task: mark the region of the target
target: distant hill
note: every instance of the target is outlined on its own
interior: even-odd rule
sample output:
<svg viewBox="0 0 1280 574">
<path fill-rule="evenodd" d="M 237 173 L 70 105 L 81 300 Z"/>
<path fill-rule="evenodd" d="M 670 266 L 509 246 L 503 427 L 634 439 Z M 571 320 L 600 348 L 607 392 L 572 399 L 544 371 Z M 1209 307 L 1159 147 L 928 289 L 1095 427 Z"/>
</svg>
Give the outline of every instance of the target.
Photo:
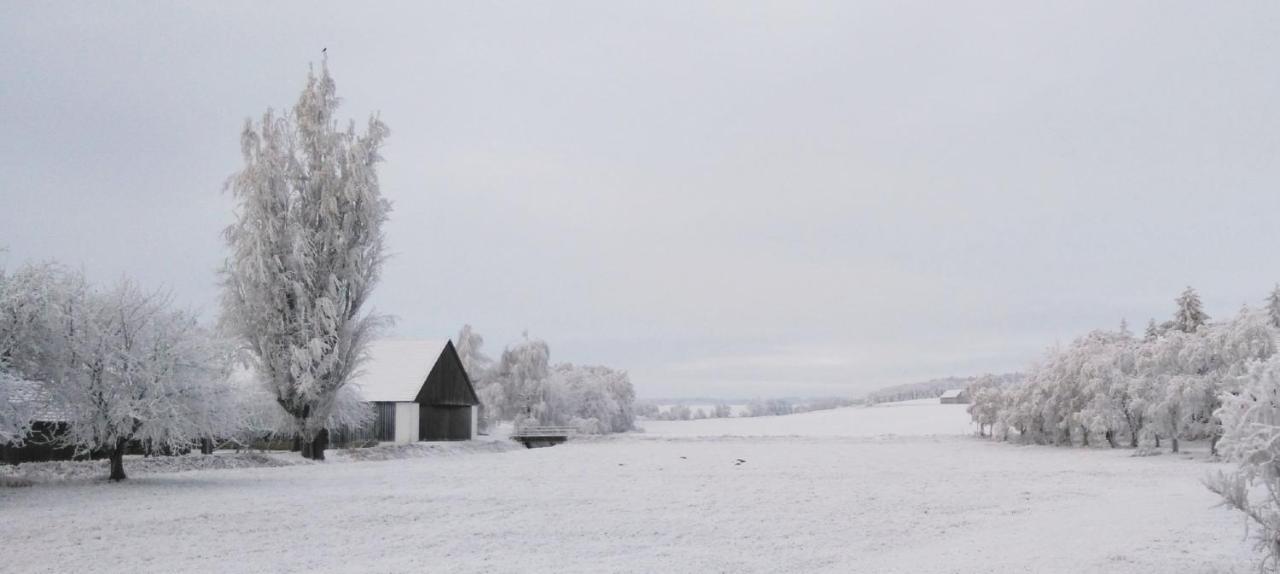
<svg viewBox="0 0 1280 574">
<path fill-rule="evenodd" d="M 868 404 L 872 404 L 938 397 L 945 391 L 951 389 L 964 389 L 982 375 L 964 377 L 947 377 L 920 382 L 903 384 L 886 387 L 867 394 L 864 401 Z M 994 376 L 1003 384 L 1013 383 L 1023 378 L 1023 373 L 1006 373 Z"/>
</svg>

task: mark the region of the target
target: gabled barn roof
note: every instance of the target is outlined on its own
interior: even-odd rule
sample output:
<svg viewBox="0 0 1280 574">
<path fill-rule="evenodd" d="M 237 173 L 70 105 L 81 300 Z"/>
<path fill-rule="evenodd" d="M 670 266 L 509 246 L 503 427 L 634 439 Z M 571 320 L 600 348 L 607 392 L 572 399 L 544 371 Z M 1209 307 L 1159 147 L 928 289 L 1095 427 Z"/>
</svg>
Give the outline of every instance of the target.
<svg viewBox="0 0 1280 574">
<path fill-rule="evenodd" d="M 352 383 L 357 386 L 364 399 L 369 402 L 418 402 L 426 404 L 459 405 L 475 405 L 479 402 L 471 383 L 450 340 L 381 340 L 371 343 L 368 360 Z"/>
<path fill-rule="evenodd" d="M 952 389 L 944 392 L 939 398 L 958 398 L 964 393 L 964 389 Z"/>
</svg>

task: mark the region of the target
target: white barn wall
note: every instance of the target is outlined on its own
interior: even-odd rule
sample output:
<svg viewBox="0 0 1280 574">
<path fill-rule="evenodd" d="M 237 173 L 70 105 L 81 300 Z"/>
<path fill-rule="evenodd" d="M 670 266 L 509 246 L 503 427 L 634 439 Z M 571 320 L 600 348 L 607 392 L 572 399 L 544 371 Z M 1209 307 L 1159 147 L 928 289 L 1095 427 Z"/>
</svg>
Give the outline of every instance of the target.
<svg viewBox="0 0 1280 574">
<path fill-rule="evenodd" d="M 470 439 L 475 439 L 478 435 L 478 425 L 479 409 L 478 405 L 473 405 L 470 407 L 471 411 L 471 418 Z"/>
<path fill-rule="evenodd" d="M 395 442 L 400 444 L 416 442 L 419 437 L 419 404 L 412 402 L 396 402 L 395 425 Z"/>
</svg>

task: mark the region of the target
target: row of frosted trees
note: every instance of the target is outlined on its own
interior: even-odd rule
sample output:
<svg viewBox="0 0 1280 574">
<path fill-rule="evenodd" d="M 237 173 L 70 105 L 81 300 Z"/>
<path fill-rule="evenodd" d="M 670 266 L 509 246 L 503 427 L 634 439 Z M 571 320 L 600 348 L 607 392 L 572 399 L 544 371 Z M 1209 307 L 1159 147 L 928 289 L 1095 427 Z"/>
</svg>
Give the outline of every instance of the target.
<svg viewBox="0 0 1280 574">
<path fill-rule="evenodd" d="M 576 365 L 569 363 L 551 363 L 549 346 L 545 341 L 529 338 L 526 334 L 522 341 L 505 349 L 496 361 L 483 352 L 483 338 L 468 325 L 463 327 L 457 338 L 456 347 L 483 405 L 484 413 L 481 423 L 486 429 L 502 421 L 513 421 L 517 427 L 535 425 L 574 426 L 582 433 L 600 434 L 633 430 L 636 415 L 634 390 L 627 373 L 602 366 Z"/>
<path fill-rule="evenodd" d="M 175 449 L 233 433 L 238 428 L 238 398 L 226 381 L 227 350 L 189 313 L 173 309 L 163 294 L 144 291 L 126 281 L 109 288 L 94 287 L 80 274 L 49 264 L 28 266 L 9 274 L 0 268 L 0 396 L 0 440 L 17 443 L 26 439 L 36 409 L 53 410 L 65 428 L 55 437 L 59 446 L 110 458 L 111 479 L 124 479 L 123 456 L 131 442 L 140 442 L 157 449 Z"/>
<path fill-rule="evenodd" d="M 0 267 L 0 443 L 19 444 L 28 441 L 53 448 L 69 448 L 79 455 L 109 458 L 111 479 L 124 479 L 123 454 L 132 449 L 168 454 L 197 448 L 210 453 L 216 442 L 245 446 L 268 436 L 295 437 L 293 422 L 267 389 L 236 366 L 237 344 L 200 323 L 194 313 L 176 308 L 164 292 L 144 290 L 127 281 L 105 287 L 90 283 L 83 274 L 52 263 L 26 265 L 9 273 Z M 350 386 L 340 391 L 325 423 L 329 428 L 360 426 L 373 415 Z M 60 429 L 44 429 L 32 436 L 33 420 L 59 423 Z"/>
<path fill-rule="evenodd" d="M 1095 330 L 1064 346 L 1053 348 L 1016 384 L 999 384 L 993 377 L 982 377 L 969 387 L 970 413 L 981 434 L 1003 439 L 1014 437 L 1029 442 L 1087 446 L 1099 440 L 1111 446 L 1159 448 L 1164 441 L 1176 453 L 1183 439 L 1209 439 L 1211 451 L 1216 454 L 1218 441 L 1223 435 L 1223 423 L 1217 413 L 1225 395 L 1236 393 L 1251 368 L 1275 355 L 1280 313 L 1280 299 L 1274 294 L 1266 309 L 1256 310 L 1245 308 L 1228 321 L 1210 323 L 1195 291 L 1189 288 L 1178 298 L 1174 318 L 1160 325 L 1153 320 L 1142 335 L 1132 334 L 1124 323 L 1118 331 Z"/>
<path fill-rule="evenodd" d="M 1210 322 L 1195 291 L 1189 288 L 1178 298 L 1174 318 L 1163 323 L 1150 322 L 1142 336 L 1131 333 L 1123 324 L 1118 331 L 1093 331 L 1063 347 L 1051 349 L 1020 383 L 1002 385 L 987 376 L 970 385 L 970 414 L 984 436 L 1047 444 L 1088 446 L 1102 440 L 1111 447 L 1124 445 L 1150 451 L 1165 446 L 1177 453 L 1183 440 L 1207 440 L 1212 455 L 1239 464 L 1232 472 L 1220 472 L 1205 481 L 1209 488 L 1223 497 L 1225 504 L 1246 514 L 1255 525 L 1254 536 L 1265 557 L 1262 567 L 1280 571 L 1280 356 L 1276 353 L 1280 326 L 1280 289 L 1278 285 L 1261 309 L 1243 308 L 1229 320 Z"/>
<path fill-rule="evenodd" d="M 1004 439 L 1014 436 L 1029 442 L 1087 446 L 1099 438 L 1111 446 L 1160 447 L 1163 440 L 1177 453 L 1183 439 L 1207 438 L 1215 455 L 1222 432 L 1221 419 L 1216 415 L 1225 393 L 1235 392 L 1250 368 L 1275 354 L 1280 301 L 1259 310 L 1243 309 L 1227 322 L 1209 323 L 1196 291 L 1189 288 L 1179 298 L 1174 318 L 1160 325 L 1153 320 L 1141 336 L 1136 336 L 1122 322 L 1119 331 L 1094 331 L 1047 352 L 1020 383 L 1000 384 L 986 376 L 969 385 L 969 412 L 981 433 Z"/>
</svg>

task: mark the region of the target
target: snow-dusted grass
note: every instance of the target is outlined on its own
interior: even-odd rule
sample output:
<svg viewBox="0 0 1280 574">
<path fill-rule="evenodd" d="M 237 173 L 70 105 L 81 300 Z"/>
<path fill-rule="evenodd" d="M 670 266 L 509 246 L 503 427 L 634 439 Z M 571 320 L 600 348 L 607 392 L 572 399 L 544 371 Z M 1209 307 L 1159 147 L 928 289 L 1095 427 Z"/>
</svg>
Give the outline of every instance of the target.
<svg viewBox="0 0 1280 574">
<path fill-rule="evenodd" d="M 756 419 L 649 424 L 646 434 L 574 441 L 554 448 L 385 461 L 145 475 L 119 485 L 96 482 L 0 490 L 0 539 L 6 540 L 5 568 L 27 572 L 507 572 L 1248 572 L 1252 558 L 1239 517 L 1220 507 L 1198 479 L 1219 465 L 1181 456 L 1133 457 L 1129 451 L 1014 446 L 970 438 L 962 407 L 902 404 Z M 916 420 L 915 433 L 898 419 Z"/>
</svg>

